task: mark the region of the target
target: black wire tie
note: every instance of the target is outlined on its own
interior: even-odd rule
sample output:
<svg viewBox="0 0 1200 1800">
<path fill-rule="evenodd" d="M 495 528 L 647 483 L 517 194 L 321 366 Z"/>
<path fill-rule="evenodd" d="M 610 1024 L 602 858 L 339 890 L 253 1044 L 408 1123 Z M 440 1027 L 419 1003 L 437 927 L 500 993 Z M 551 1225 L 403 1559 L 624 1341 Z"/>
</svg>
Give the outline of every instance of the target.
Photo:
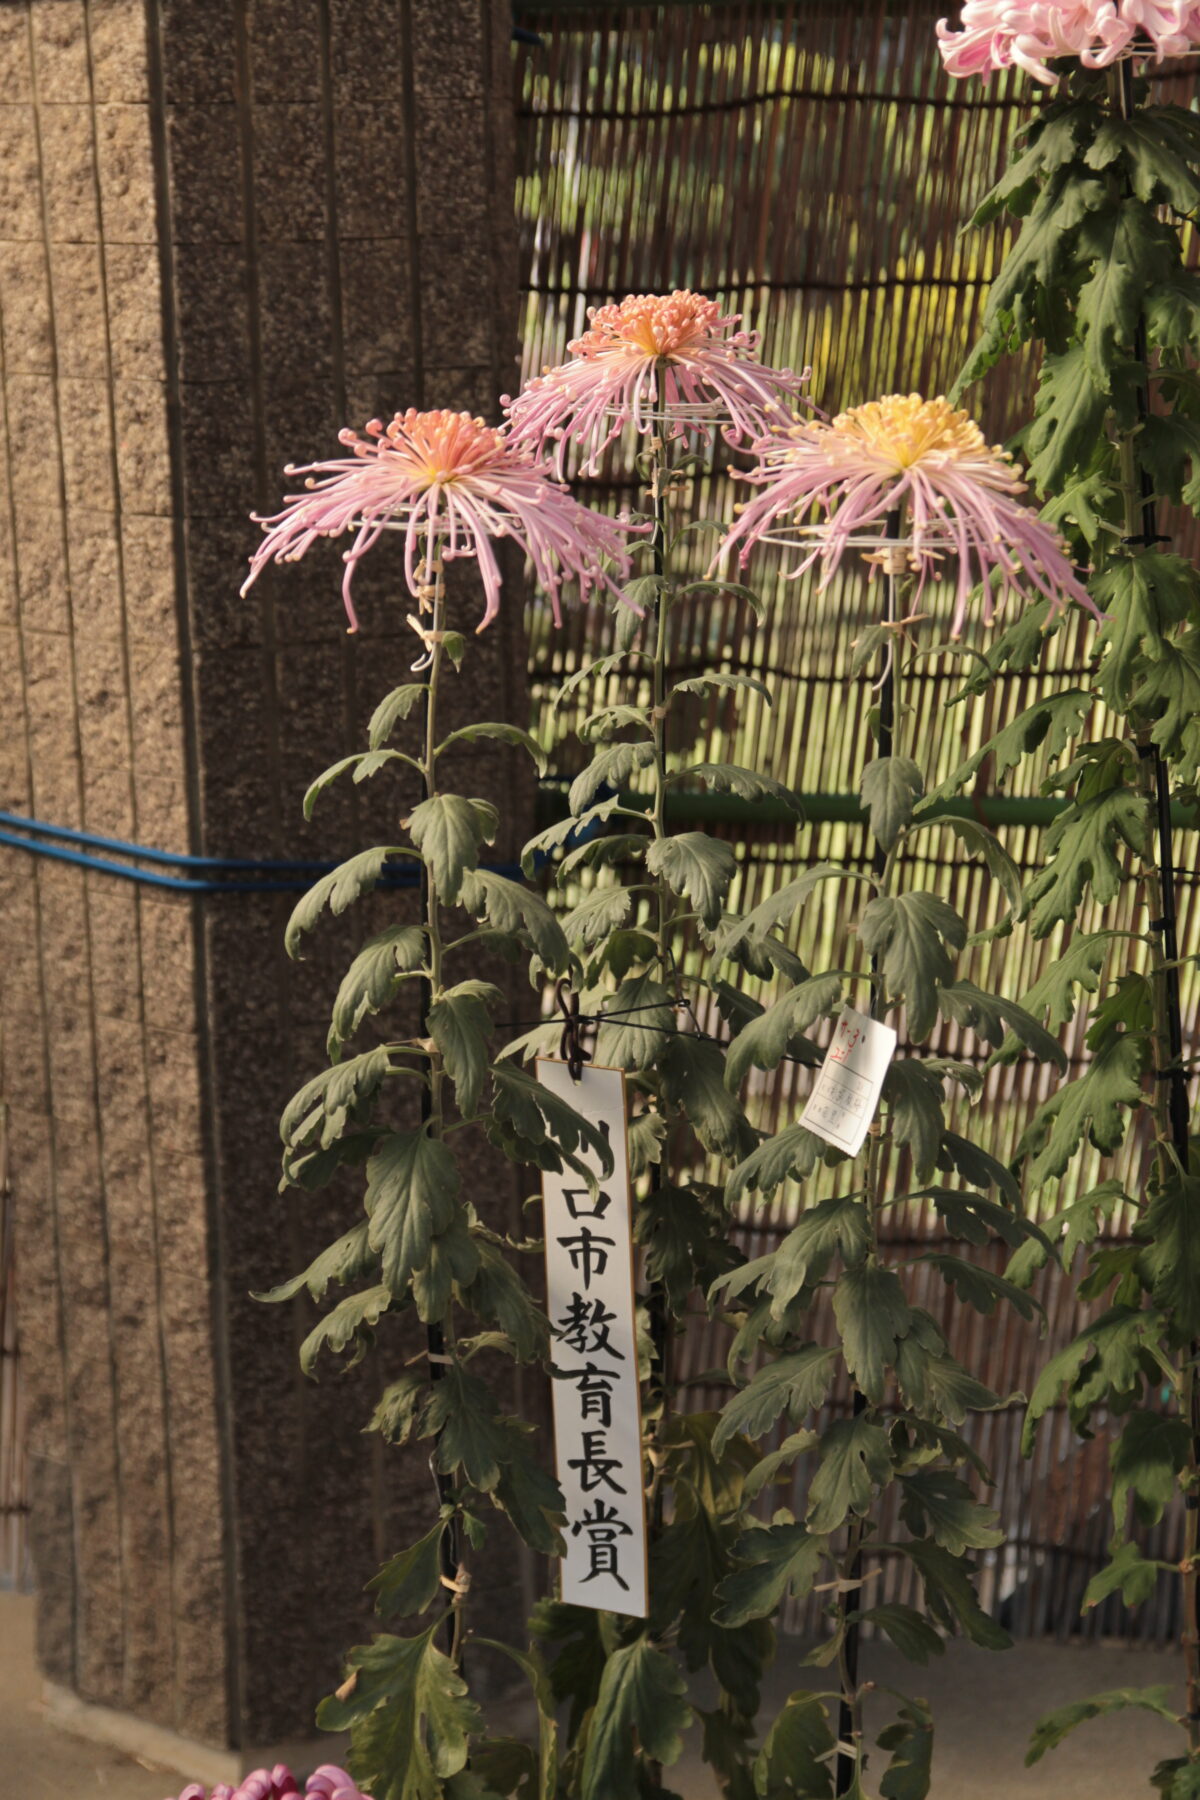
<svg viewBox="0 0 1200 1800">
<path fill-rule="evenodd" d="M 559 1056 L 567 1065 L 571 1079 L 577 1083 L 581 1080 L 584 1063 L 591 1060 L 590 1054 L 583 1044 L 581 1034 L 580 995 L 571 990 L 567 981 L 563 979 L 558 982 L 556 989 L 557 1002 L 565 1022 L 560 1041 Z"/>
</svg>

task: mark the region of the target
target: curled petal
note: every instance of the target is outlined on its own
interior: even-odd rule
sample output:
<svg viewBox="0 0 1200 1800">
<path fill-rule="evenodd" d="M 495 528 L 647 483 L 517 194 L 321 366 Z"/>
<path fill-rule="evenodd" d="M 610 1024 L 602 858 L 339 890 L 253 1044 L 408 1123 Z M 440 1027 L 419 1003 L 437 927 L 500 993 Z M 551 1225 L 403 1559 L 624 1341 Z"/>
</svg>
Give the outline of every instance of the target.
<svg viewBox="0 0 1200 1800">
<path fill-rule="evenodd" d="M 486 595 L 482 630 L 499 612 L 502 577 L 493 542 L 510 537 L 526 554 L 559 622 L 561 586 L 573 580 L 585 601 L 595 589 L 620 595 L 616 580 L 628 571 L 627 525 L 580 504 L 535 456 L 506 430 L 491 428 L 466 413 L 407 411 L 385 427 L 373 420 L 363 438 L 348 430 L 339 434 L 350 455 L 288 471 L 306 477 L 304 492 L 288 496 L 280 513 L 258 521 L 266 534 L 252 557 L 243 595 L 269 563 L 299 560 L 316 540 L 355 533 L 344 557 L 343 597 L 352 632 L 359 627 L 350 592 L 357 565 L 388 529 L 402 532 L 406 583 L 415 597 L 421 588 L 420 564 L 433 543 L 446 559 L 474 558 Z"/>
<path fill-rule="evenodd" d="M 739 330 L 740 314 L 722 315 L 719 304 L 689 290 L 679 290 L 668 296 L 629 295 L 621 303 L 588 310 L 588 331 L 569 343 L 570 360 L 530 380 L 516 398 L 505 403 L 514 436 L 540 454 L 553 450 L 557 472 L 562 475 L 567 449 L 572 443 L 586 450 L 585 470 L 593 470 L 601 453 L 630 424 L 643 435 L 656 431 L 671 437 L 695 430 L 708 439 L 718 427 L 732 443 L 754 439 L 788 416 L 788 407 L 803 400 L 807 374 L 773 369 L 758 360 L 758 335 Z"/>
<path fill-rule="evenodd" d="M 798 552 L 798 560 L 783 572 L 793 578 L 820 563 L 820 591 L 829 584 L 847 551 L 864 535 L 873 544 L 891 513 L 904 510 L 909 565 L 919 577 L 918 594 L 948 556 L 958 564 L 952 635 L 960 635 L 973 589 L 982 583 L 985 623 L 992 620 L 996 598 L 1046 599 L 1054 616 L 1072 598 L 1099 619 L 1099 612 L 1078 577 L 1056 532 L 1019 498 L 1026 490 L 1007 452 L 988 445 L 970 416 L 939 399 L 892 395 L 842 414 L 830 422 L 799 423 L 758 443 L 758 467 L 741 476 L 757 489 L 724 539 L 717 561 L 736 548 L 743 563 L 757 543 L 783 541 Z"/>
<path fill-rule="evenodd" d="M 1055 85 L 1060 74 L 1048 65 L 1058 59 L 1074 58 L 1090 69 L 1102 69 L 1124 56 L 1135 55 L 1161 61 L 1184 54 L 1200 45 L 1200 0 L 965 0 L 958 31 L 943 19 L 936 27 L 943 64 L 954 77 L 983 76 L 1017 65 L 1042 84 Z"/>
</svg>

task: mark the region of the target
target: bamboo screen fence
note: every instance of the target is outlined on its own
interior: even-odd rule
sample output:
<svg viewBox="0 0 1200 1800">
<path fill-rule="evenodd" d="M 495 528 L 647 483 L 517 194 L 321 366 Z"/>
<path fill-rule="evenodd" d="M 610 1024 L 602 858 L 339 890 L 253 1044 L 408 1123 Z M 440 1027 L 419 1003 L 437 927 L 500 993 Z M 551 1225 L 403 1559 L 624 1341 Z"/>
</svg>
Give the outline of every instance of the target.
<svg viewBox="0 0 1200 1800">
<path fill-rule="evenodd" d="M 953 87 L 940 75 L 933 31 L 942 0 L 808 0 L 802 5 L 520 6 L 518 21 L 538 37 L 516 49 L 526 373 L 561 360 L 588 307 L 630 292 L 696 287 L 746 315 L 771 362 L 813 369 L 812 394 L 829 411 L 895 390 L 944 391 L 967 351 L 1004 238 L 958 234 L 974 199 L 989 186 L 1032 97 L 1015 82 Z M 818 596 L 812 582 L 782 584 L 757 565 L 751 578 L 769 605 L 762 625 L 738 602 L 680 619 L 673 645 L 674 675 L 713 659 L 758 674 L 774 689 L 775 705 L 699 703 L 691 723 L 708 756 L 763 767 L 814 799 L 801 830 L 760 813 L 704 823 L 736 844 L 740 877 L 730 905 L 744 911 L 808 864 L 832 855 L 870 856 L 864 830 L 846 803 L 865 753 L 867 688 L 849 677 L 850 645 L 876 600 L 857 573 Z M 974 1442 L 992 1465 L 1010 1542 L 984 1574 L 985 1597 L 1016 1635 L 1124 1635 L 1159 1643 L 1174 1635 L 1173 1585 L 1132 1616 L 1108 1605 L 1079 1620 L 1085 1583 L 1107 1559 L 1106 1440 L 1078 1441 L 1061 1409 L 1046 1422 L 1034 1462 L 1019 1457 L 1020 1407 L 978 1419 Z M 947 707 L 969 665 L 953 657 L 927 657 L 903 680 L 909 731 L 920 729 L 922 758 L 946 773 L 1040 692 L 1087 670 L 1086 634 L 1062 633 L 1047 671 L 1001 681 L 985 700 Z M 1044 1357 L 1073 1337 L 1083 1316 L 1063 1275 L 1051 1269 L 1034 1290 L 1048 1317 L 1045 1337 L 1013 1316 L 986 1319 L 956 1307 L 956 1353 L 1000 1393 L 1028 1392 Z M 538 611 L 531 618 L 536 723 L 582 657 L 610 647 L 611 620 L 597 611 L 573 614 L 556 633 Z M 995 922 L 977 865 L 926 833 L 908 867 L 915 885 L 937 886 L 977 928 Z M 984 1095 L 996 1155 L 1011 1157 L 1042 1086 L 1035 1070 L 1023 1065 L 990 1073 Z M 1038 945 L 1019 929 L 987 946 L 985 978 L 1020 994 L 1063 948 L 1057 935 Z M 974 398 L 991 436 L 1006 437 L 1028 413 L 1033 367 L 1010 365 Z M 793 1222 L 800 1197 L 787 1189 L 744 1216 L 740 1237 L 749 1256 L 764 1253 Z M 722 1331 L 698 1317 L 685 1354 L 695 1405 L 711 1404 L 719 1391 L 704 1376 L 724 1362 Z M 761 1124 L 795 1116 L 809 1076 L 787 1063 L 755 1096 Z M 832 903 L 795 938 L 810 967 L 851 956 Z M 1183 944 L 1200 950 L 1194 832 L 1179 841 Z M 898 1257 L 943 1247 L 930 1218 L 913 1206 L 889 1225 Z M 693 498 L 701 516 L 728 514 L 727 452 L 710 457 Z M 1024 869 L 1039 863 L 1042 829 L 1025 823 L 1003 829 L 1007 849 Z M 950 1316 L 939 1276 L 916 1268 L 919 1300 L 948 1325 Z M 637 496 L 605 469 L 582 486 L 624 504 Z M 889 1598 L 905 1598 L 906 1569 L 885 1559 L 878 1582 Z M 1152 1554 L 1178 1557 L 1179 1519 L 1167 1517 Z M 559 714 L 575 719 L 609 696 L 592 689 Z M 1142 917 L 1131 893 L 1110 926 L 1136 926 Z M 1041 771 L 1021 771 L 1012 793 L 1036 795 Z M 1124 1173 L 1136 1183 L 1146 1150 L 1133 1143 Z M 1049 1189 L 1035 1199 L 1044 1215 L 1072 1196 Z M 1102 1172 L 1097 1161 L 1072 1174 L 1072 1194 Z M 1194 1015 L 1198 987 L 1193 969 L 1185 971 L 1185 1007 Z M 1071 1046 L 1073 1075 L 1086 1055 L 1080 1019 Z M 968 1033 L 947 1053 L 983 1060 Z M 815 1617 L 798 1609 L 792 1627 L 811 1630 Z M 989 816 L 986 777 L 976 793 L 982 816 Z"/>
</svg>

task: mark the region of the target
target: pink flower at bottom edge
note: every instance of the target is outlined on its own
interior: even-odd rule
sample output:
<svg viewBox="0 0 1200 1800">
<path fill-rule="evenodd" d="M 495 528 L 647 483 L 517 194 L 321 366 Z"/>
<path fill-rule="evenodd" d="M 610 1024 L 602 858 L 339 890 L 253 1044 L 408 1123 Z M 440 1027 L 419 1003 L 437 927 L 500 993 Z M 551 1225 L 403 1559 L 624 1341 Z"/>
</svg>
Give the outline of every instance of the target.
<svg viewBox="0 0 1200 1800">
<path fill-rule="evenodd" d="M 243 1777 L 236 1788 L 226 1783 L 216 1784 L 209 1793 L 201 1783 L 190 1784 L 181 1791 L 175 1800 L 285 1800 L 300 1794 L 299 1784 L 287 1765 L 278 1764 L 272 1770 L 258 1769 Z M 307 1779 L 303 1793 L 315 1800 L 372 1800 L 371 1796 L 361 1792 L 348 1772 L 337 1765 L 322 1764 Z"/>
</svg>

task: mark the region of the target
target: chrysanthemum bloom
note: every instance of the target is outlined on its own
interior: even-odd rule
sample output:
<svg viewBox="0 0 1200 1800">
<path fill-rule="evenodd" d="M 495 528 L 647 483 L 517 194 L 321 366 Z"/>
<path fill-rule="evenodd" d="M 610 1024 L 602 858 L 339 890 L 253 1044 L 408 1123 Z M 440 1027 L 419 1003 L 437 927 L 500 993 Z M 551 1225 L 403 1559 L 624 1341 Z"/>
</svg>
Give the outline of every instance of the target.
<svg viewBox="0 0 1200 1800">
<path fill-rule="evenodd" d="M 492 540 L 511 537 L 530 557 L 538 582 L 550 597 L 556 623 L 560 621 L 559 590 L 564 579 L 576 579 L 584 599 L 595 586 L 618 590 L 600 564 L 608 558 L 620 574 L 629 568 L 624 526 L 576 501 L 527 447 L 466 413 L 408 410 L 385 425 L 377 419 L 367 423 L 365 438 L 348 429 L 338 435 L 352 455 L 285 470 L 290 475 L 306 475 L 305 492 L 287 497 L 283 511 L 270 518 L 254 517 L 266 534 L 253 556 L 243 595 L 268 563 L 299 560 L 316 539 L 356 531 L 355 541 L 344 557 L 343 597 L 352 632 L 359 629 L 350 591 L 356 565 L 387 529 L 403 529 L 406 580 L 413 595 L 421 594 L 419 567 L 431 550 L 445 559 L 473 557 L 478 563 L 486 597 L 482 631 L 498 612 L 502 580 Z"/>
<path fill-rule="evenodd" d="M 223 1783 L 212 1788 L 211 1796 L 201 1784 L 192 1784 L 183 1789 L 176 1800 L 287 1800 L 300 1794 L 299 1785 L 289 1768 L 281 1763 L 271 1770 L 259 1769 L 244 1777 L 236 1788 Z M 362 1794 L 348 1773 L 336 1765 L 328 1764 L 320 1767 L 308 1777 L 303 1791 L 308 1800 L 371 1800 L 371 1796 Z"/>
<path fill-rule="evenodd" d="M 1156 62 L 1186 54 L 1200 45 L 1200 0 L 966 0 L 961 17 L 961 30 L 954 31 L 945 19 L 937 24 L 940 51 L 948 74 L 957 77 L 984 75 L 1018 65 L 1042 84 L 1053 85 L 1062 73 L 1047 66 L 1052 59 L 1076 58 L 1088 69 L 1101 69 L 1127 55 L 1147 56 Z"/>
<path fill-rule="evenodd" d="M 1053 529 L 1017 497 L 1026 490 L 1005 450 L 987 445 L 975 421 L 940 397 L 929 401 L 915 395 L 891 395 L 845 412 L 829 422 L 798 423 L 758 444 L 759 466 L 742 477 L 760 488 L 724 539 L 720 556 L 736 546 L 744 564 L 753 545 L 766 540 L 799 545 L 802 559 L 784 573 L 797 577 L 819 561 L 825 568 L 819 588 L 827 587 L 848 548 L 857 545 L 876 550 L 886 518 L 902 508 L 905 520 L 901 542 L 921 587 L 948 554 L 957 559 L 957 596 L 951 634 L 960 634 L 972 588 L 981 582 L 985 623 L 992 623 L 996 605 L 1010 590 L 1027 599 L 1033 592 L 1049 600 L 1053 616 L 1071 597 L 1099 617 Z"/>
<path fill-rule="evenodd" d="M 585 469 L 592 469 L 603 450 L 631 423 L 640 434 L 657 431 L 669 436 L 718 425 L 732 441 L 761 436 L 782 414 L 784 401 L 801 400 L 806 375 L 770 368 L 757 359 L 758 334 L 737 330 L 742 315 L 722 315 L 718 303 L 682 289 L 668 296 L 630 295 L 619 303 L 588 310 L 589 330 L 568 344 L 572 359 L 530 380 L 515 399 L 505 401 L 515 435 L 540 451 L 556 443 L 556 468 L 560 474 L 569 442 L 589 449 Z"/>
</svg>

